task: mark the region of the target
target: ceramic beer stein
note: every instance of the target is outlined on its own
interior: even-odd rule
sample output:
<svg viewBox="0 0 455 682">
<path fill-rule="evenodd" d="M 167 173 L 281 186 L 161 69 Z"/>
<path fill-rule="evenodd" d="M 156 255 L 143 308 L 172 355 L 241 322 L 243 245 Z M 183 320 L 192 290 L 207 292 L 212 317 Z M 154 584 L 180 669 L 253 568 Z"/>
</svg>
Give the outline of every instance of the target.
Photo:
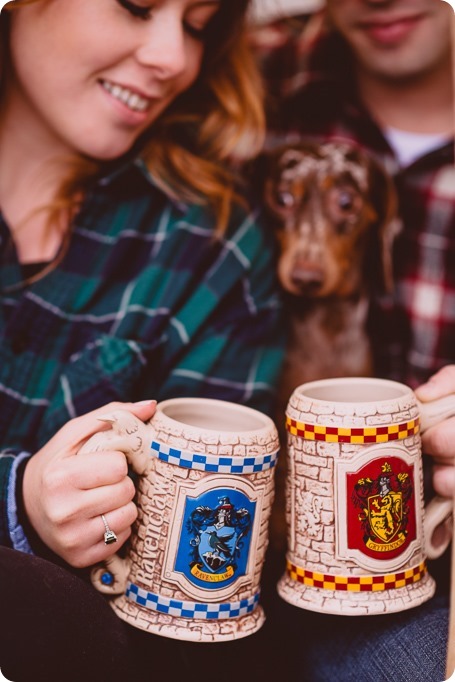
<svg viewBox="0 0 455 682">
<path fill-rule="evenodd" d="M 431 403 L 419 403 L 411 389 L 397 382 L 365 378 L 335 378 L 307 383 L 297 388 L 289 400 L 286 417 L 289 462 L 286 510 L 288 533 L 287 569 L 278 584 L 278 592 L 283 599 L 298 607 L 321 612 L 343 615 L 363 615 L 396 612 L 419 605 L 431 597 L 435 588 L 434 581 L 427 571 L 426 558 L 439 556 L 449 543 L 451 534 L 452 501 L 438 498 L 430 503 L 424 528 L 423 482 L 420 434 L 425 428 L 455 414 L 455 394 Z"/>
<path fill-rule="evenodd" d="M 137 497 L 138 514 L 125 559 L 115 556 L 92 570 L 92 582 L 101 592 L 118 595 L 110 603 L 118 616 L 135 627 L 166 637 L 203 642 L 226 641 L 246 636 L 258 630 L 264 622 L 264 612 L 258 602 L 261 571 L 268 539 L 268 524 L 273 496 L 273 473 L 279 447 L 277 432 L 272 419 L 253 409 L 221 400 L 182 398 L 160 402 L 151 421 L 145 424 L 127 412 L 119 411 L 105 417 L 113 425 L 110 431 L 95 434 L 84 446 L 85 451 L 101 450 L 111 446 L 124 451 L 131 466 L 138 475 Z"/>
</svg>

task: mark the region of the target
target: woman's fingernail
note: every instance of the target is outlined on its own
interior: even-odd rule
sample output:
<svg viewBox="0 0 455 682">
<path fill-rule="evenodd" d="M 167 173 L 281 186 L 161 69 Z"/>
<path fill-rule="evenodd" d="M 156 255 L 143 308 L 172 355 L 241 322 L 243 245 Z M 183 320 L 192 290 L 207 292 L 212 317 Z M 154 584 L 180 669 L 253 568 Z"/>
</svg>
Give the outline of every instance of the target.
<svg viewBox="0 0 455 682">
<path fill-rule="evenodd" d="M 153 406 L 157 404 L 157 401 L 155 400 L 142 400 L 144 401 L 139 401 L 134 403 L 135 405 L 140 406 L 146 405 Z"/>
</svg>

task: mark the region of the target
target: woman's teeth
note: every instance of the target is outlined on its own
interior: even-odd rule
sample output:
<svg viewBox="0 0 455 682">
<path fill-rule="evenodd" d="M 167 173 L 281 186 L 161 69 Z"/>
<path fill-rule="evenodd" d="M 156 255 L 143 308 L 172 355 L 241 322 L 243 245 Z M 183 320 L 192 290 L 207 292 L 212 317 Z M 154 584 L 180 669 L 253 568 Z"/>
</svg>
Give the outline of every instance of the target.
<svg viewBox="0 0 455 682">
<path fill-rule="evenodd" d="M 101 81 L 102 85 L 111 95 L 125 104 L 129 108 L 135 111 L 144 111 L 150 104 L 150 100 L 144 98 L 128 89 L 116 84 L 112 84 L 106 81 Z"/>
</svg>

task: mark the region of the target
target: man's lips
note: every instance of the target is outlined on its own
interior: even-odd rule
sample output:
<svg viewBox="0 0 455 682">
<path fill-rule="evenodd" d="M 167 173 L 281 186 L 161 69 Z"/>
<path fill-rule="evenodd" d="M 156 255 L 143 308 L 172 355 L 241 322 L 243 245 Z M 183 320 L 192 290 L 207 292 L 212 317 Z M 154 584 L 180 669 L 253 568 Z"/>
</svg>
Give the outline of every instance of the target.
<svg viewBox="0 0 455 682">
<path fill-rule="evenodd" d="M 362 29 L 376 42 L 386 45 L 400 42 L 408 36 L 415 28 L 423 17 L 419 16 L 405 17 L 387 21 L 378 21 L 366 22 L 361 25 Z"/>
</svg>

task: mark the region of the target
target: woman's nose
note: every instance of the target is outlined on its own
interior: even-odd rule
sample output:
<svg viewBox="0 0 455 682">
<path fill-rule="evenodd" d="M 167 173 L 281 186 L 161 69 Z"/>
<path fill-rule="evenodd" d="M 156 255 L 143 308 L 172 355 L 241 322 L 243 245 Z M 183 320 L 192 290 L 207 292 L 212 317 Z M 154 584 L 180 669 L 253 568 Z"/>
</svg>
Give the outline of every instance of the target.
<svg viewBox="0 0 455 682">
<path fill-rule="evenodd" d="M 151 22 L 146 38 L 136 50 L 136 58 L 143 65 L 154 69 L 159 77 L 164 80 L 178 76 L 184 71 L 187 62 L 185 34 L 181 19 L 175 16 L 169 16 L 158 19 L 158 15 L 155 20 Z"/>
</svg>

